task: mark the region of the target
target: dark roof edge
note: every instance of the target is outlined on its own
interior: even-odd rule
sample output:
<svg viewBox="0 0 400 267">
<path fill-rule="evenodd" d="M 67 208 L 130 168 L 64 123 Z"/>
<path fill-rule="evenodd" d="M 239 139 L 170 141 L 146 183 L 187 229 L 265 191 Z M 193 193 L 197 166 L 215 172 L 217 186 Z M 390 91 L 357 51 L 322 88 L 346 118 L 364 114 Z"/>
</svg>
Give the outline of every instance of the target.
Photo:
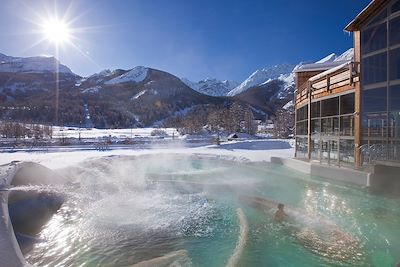
<svg viewBox="0 0 400 267">
<path fill-rule="evenodd" d="M 381 10 L 390 0 L 372 0 L 352 21 L 343 29 L 348 32 L 353 32 L 359 30 L 361 25 Z"/>
</svg>

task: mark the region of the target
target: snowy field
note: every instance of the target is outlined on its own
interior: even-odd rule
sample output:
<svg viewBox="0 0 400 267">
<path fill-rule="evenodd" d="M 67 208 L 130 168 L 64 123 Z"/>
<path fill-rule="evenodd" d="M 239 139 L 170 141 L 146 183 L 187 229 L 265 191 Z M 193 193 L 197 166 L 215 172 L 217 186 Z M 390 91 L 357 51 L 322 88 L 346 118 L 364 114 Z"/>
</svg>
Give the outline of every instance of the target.
<svg viewBox="0 0 400 267">
<path fill-rule="evenodd" d="M 53 151 L 49 150 L 46 152 L 39 152 L 19 151 L 11 153 L 0 153 L 0 164 L 6 164 L 12 161 L 30 161 L 38 163 L 53 169 L 61 168 L 76 164 L 88 159 L 118 155 L 128 155 L 171 154 L 202 155 L 205 157 L 214 157 L 228 160 L 232 160 L 248 162 L 255 162 L 270 161 L 271 156 L 288 157 L 293 157 L 294 153 L 293 140 L 283 140 L 262 139 L 258 140 L 249 140 L 224 142 L 219 145 L 208 145 L 193 147 L 187 146 L 187 142 L 183 140 L 180 142 L 173 142 L 169 145 L 142 148 L 138 147 L 126 148 L 119 148 L 102 151 L 77 148 L 72 148 L 58 149 Z"/>
<path fill-rule="evenodd" d="M 71 127 L 53 127 L 53 138 L 60 138 L 62 137 L 67 138 L 79 138 L 79 136 L 84 139 L 91 138 L 109 138 L 107 137 L 116 138 L 126 138 L 151 137 L 154 130 L 160 130 L 165 132 L 169 136 L 174 136 L 178 137 L 180 136 L 176 129 L 172 128 L 144 128 L 122 129 L 95 129 L 97 128 L 90 129 Z"/>
</svg>

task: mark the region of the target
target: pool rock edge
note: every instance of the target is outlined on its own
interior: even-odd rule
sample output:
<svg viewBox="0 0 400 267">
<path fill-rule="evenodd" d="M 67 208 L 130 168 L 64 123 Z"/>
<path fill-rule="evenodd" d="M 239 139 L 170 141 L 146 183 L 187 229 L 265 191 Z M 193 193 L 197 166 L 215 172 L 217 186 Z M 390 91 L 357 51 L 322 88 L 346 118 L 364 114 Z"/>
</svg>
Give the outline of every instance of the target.
<svg viewBox="0 0 400 267">
<path fill-rule="evenodd" d="M 18 243 L 15 236 L 12 224 L 10 218 L 8 208 L 8 197 L 9 193 L 6 189 L 10 186 L 15 175 L 25 164 L 22 162 L 12 162 L 12 163 L 5 165 L 0 166 L 0 197 L 1 201 L 0 214 L 1 218 L 0 223 L 0 257 L 2 266 L 13 267 L 33 267 L 33 265 L 28 264 L 25 259 L 21 251 Z"/>
</svg>

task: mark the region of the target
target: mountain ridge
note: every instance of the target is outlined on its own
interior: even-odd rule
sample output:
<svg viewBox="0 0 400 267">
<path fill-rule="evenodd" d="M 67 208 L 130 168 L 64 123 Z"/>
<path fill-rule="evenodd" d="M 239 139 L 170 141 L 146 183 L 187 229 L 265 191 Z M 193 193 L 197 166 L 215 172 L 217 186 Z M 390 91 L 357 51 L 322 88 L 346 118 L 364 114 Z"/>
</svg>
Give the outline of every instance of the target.
<svg viewBox="0 0 400 267">
<path fill-rule="evenodd" d="M 67 66 L 60 63 L 59 60 L 52 56 L 44 56 L 22 57 L 14 57 L 3 54 L 0 53 L 0 72 L 23 73 L 61 73 L 73 75 L 78 76 L 71 71 Z"/>
<path fill-rule="evenodd" d="M 275 66 L 254 71 L 241 85 L 233 81 L 212 79 L 208 78 L 196 83 L 178 77 L 165 71 L 139 66 L 127 70 L 119 69 L 111 70 L 107 69 L 84 78 L 74 74 L 68 67 L 55 76 L 56 69 L 48 67 L 48 62 L 63 65 L 53 57 L 41 57 L 17 58 L 0 54 L 0 65 L 6 62 L 15 62 L 30 63 L 20 68 L 0 68 L 0 119 L 7 119 L 57 124 L 64 123 L 78 125 L 80 121 L 80 114 L 83 114 L 83 106 L 87 103 L 94 122 L 97 127 L 115 127 L 148 126 L 195 106 L 204 106 L 215 105 L 227 108 L 234 102 L 239 102 L 249 106 L 257 119 L 265 119 L 265 115 L 273 115 L 276 110 L 281 108 L 293 98 L 295 74 L 291 71 L 299 67 L 287 64 L 282 66 Z M 352 53 L 351 49 L 338 56 L 332 54 L 324 60 L 348 60 Z M 36 58 L 46 66 L 40 66 L 36 69 L 32 69 L 35 65 L 30 64 L 32 58 Z M 54 116 L 57 96 L 59 101 L 59 121 Z M 232 95 L 228 94 L 238 88 L 239 93 Z"/>
</svg>

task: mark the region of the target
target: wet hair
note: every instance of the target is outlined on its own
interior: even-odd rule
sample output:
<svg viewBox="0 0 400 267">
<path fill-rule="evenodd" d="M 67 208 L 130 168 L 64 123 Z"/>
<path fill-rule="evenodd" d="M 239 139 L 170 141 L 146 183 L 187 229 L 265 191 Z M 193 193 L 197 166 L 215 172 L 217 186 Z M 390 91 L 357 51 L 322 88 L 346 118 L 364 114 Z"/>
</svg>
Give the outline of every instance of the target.
<svg viewBox="0 0 400 267">
<path fill-rule="evenodd" d="M 278 209 L 283 209 L 284 208 L 284 204 L 280 203 L 278 205 Z"/>
</svg>

